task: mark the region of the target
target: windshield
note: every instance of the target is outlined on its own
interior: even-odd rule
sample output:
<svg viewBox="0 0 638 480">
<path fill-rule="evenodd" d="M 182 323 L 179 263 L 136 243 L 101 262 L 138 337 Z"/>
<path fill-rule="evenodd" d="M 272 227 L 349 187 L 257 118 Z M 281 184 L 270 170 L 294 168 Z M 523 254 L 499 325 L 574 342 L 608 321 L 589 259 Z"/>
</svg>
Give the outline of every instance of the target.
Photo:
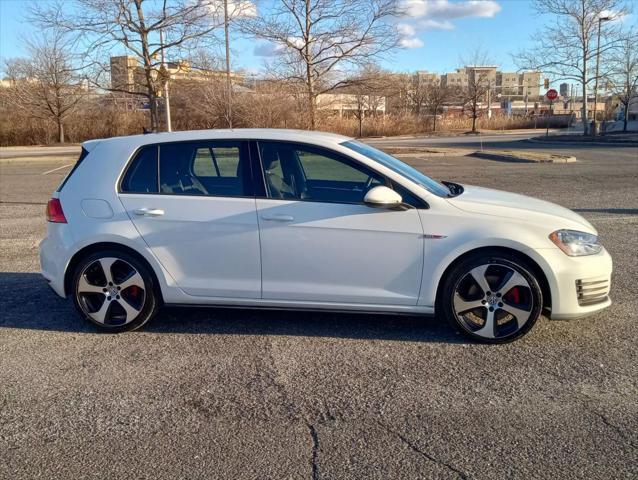
<svg viewBox="0 0 638 480">
<path fill-rule="evenodd" d="M 441 197 L 446 197 L 450 196 L 450 190 L 442 184 L 430 178 L 424 174 L 394 157 L 359 141 L 354 140 L 350 140 L 340 144 L 375 161 L 417 184 L 434 194 Z"/>
</svg>

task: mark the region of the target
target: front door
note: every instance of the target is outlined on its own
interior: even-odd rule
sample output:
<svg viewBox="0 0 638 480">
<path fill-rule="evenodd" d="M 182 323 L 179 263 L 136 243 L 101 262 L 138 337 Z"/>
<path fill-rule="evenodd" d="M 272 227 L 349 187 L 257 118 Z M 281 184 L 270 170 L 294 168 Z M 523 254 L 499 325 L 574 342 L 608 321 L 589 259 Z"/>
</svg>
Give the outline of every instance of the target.
<svg viewBox="0 0 638 480">
<path fill-rule="evenodd" d="M 146 147 L 140 151 L 129 167 L 122 181 L 120 199 L 140 234 L 164 267 L 186 293 L 195 296 L 241 298 L 259 298 L 261 294 L 261 274 L 259 236 L 247 143 L 239 141 L 201 141 L 197 142 L 178 142 Z"/>
<path fill-rule="evenodd" d="M 260 228 L 262 260 L 262 294 L 264 299 L 321 302 L 396 305 L 416 305 L 420 289 L 423 265 L 423 229 L 416 209 L 390 210 L 370 207 L 363 202 L 364 195 L 371 187 L 389 183 L 382 175 L 355 161 L 330 150 L 307 145 L 282 142 L 258 142 L 268 199 L 257 199 L 258 220 Z"/>
</svg>

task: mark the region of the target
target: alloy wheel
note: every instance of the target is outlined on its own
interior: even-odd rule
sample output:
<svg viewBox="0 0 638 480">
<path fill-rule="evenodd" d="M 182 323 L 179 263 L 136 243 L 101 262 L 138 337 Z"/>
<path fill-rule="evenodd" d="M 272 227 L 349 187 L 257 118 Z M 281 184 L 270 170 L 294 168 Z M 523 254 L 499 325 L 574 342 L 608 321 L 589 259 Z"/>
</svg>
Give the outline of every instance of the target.
<svg viewBox="0 0 638 480">
<path fill-rule="evenodd" d="M 453 301 L 453 308 L 458 322 L 473 334 L 488 339 L 497 339 L 512 335 L 522 329 L 532 316 L 534 309 L 534 299 L 530 282 L 519 272 L 511 266 L 499 263 L 487 263 L 473 268 L 463 275 L 455 285 Z"/>
<path fill-rule="evenodd" d="M 138 317 L 145 303 L 146 293 L 144 281 L 139 272 L 129 263 L 121 259 L 113 257 L 104 257 L 90 263 L 84 268 L 79 277 L 76 290 L 76 294 L 78 302 L 85 314 L 97 323 L 109 326 L 120 326 L 128 324 Z"/>
</svg>

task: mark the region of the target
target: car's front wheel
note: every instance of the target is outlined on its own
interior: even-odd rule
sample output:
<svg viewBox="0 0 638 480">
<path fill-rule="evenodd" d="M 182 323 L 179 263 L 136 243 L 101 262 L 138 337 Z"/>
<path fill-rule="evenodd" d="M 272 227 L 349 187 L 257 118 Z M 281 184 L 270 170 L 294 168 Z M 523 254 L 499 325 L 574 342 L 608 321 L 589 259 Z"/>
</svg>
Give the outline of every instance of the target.
<svg viewBox="0 0 638 480">
<path fill-rule="evenodd" d="M 521 337 L 530 330 L 541 315 L 543 302 L 541 289 L 532 269 L 523 258 L 505 253 L 486 254 L 479 252 L 460 261 L 450 270 L 443 282 L 437 307 L 442 310 L 444 315 L 449 322 L 463 333 L 476 340 L 486 343 L 505 343 Z"/>
<path fill-rule="evenodd" d="M 146 265 L 133 256 L 117 251 L 105 251 L 92 254 L 84 258 L 76 267 L 72 283 L 74 303 L 80 314 L 92 323 L 104 330 L 112 332 L 120 332 L 134 330 L 141 327 L 156 314 L 159 304 L 153 279 Z"/>
</svg>

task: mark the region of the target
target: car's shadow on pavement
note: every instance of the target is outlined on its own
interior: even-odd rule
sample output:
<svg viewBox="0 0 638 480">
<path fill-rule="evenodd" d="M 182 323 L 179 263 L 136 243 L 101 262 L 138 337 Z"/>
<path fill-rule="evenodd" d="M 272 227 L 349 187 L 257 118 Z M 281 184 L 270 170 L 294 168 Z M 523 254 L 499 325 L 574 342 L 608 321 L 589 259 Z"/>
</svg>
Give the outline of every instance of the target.
<svg viewBox="0 0 638 480">
<path fill-rule="evenodd" d="M 229 308 L 201 308 L 171 307 L 162 309 L 157 317 L 143 328 L 144 332 L 158 334 L 275 335 L 283 335 L 316 337 L 448 343 L 467 343 L 466 339 L 458 334 L 441 319 L 425 316 L 357 314 L 309 311 L 241 309 Z M 0 272 L 0 328 L 13 328 L 63 332 L 95 334 L 100 330 L 79 317 L 70 301 L 58 297 L 48 286 L 39 273 Z"/>
</svg>

